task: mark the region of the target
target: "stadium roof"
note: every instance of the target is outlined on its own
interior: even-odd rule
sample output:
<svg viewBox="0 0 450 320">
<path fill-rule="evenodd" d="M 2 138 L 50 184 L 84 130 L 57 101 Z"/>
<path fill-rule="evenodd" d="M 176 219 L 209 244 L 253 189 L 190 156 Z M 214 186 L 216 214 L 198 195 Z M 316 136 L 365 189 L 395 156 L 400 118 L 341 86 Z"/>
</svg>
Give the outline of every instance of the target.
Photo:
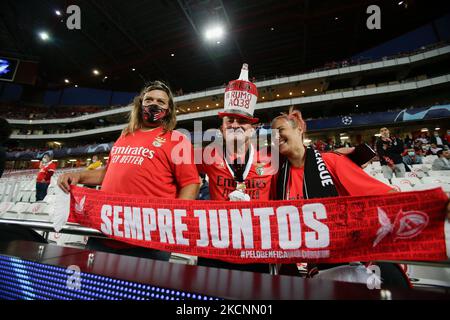
<svg viewBox="0 0 450 320">
<path fill-rule="evenodd" d="M 226 0 L 137 0 L 123 1 L 119 0 L 39 1 L 19 1 L 5 0 L 0 21 L 0 55 L 38 61 L 40 65 L 38 85 L 43 87 L 72 86 L 76 84 L 80 86 L 135 91 L 139 90 L 146 81 L 157 79 L 168 81 L 174 91 L 182 88 L 185 93 L 221 85 L 237 77 L 242 63 L 247 62 L 250 66 L 250 76 L 258 78 L 303 73 L 331 61 L 339 61 L 376 46 L 430 22 L 449 12 L 450 1 L 420 0 L 390 1 L 362 0 L 318 1 L 306 0 L 290 1 L 254 0 L 250 1 Z M 66 5 L 77 4 L 81 10 L 81 30 L 69 30 L 66 25 L 67 18 Z M 381 9 L 381 30 L 368 30 L 366 23 L 369 16 L 366 12 L 368 5 L 377 4 Z M 212 23 L 222 23 L 225 33 L 224 38 L 208 41 L 204 38 L 205 29 Z M 50 38 L 46 41 L 37 35 L 45 30 Z M 99 70 L 99 75 L 93 75 L 93 69 Z M 64 79 L 68 79 L 71 83 L 64 83 Z M 59 10 L 61 15 L 57 15 L 55 10 Z"/>
</svg>

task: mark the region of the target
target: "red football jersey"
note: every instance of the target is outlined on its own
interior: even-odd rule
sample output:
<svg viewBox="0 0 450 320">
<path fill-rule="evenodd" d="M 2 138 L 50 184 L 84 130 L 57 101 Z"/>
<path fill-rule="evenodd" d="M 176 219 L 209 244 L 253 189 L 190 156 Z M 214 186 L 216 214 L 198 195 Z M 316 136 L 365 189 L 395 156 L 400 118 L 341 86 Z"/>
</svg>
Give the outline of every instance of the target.
<svg viewBox="0 0 450 320">
<path fill-rule="evenodd" d="M 358 196 L 383 194 L 393 189 L 393 188 L 377 180 L 369 175 L 345 156 L 344 156 L 329 152 L 331 153 L 321 153 L 322 157 L 332 177 L 339 196 Z M 289 196 L 289 200 L 303 199 L 303 187 L 304 167 L 299 168 L 291 167 L 291 174 L 287 191 Z M 272 183 L 276 184 L 274 176 L 274 180 Z"/>
<path fill-rule="evenodd" d="M 111 150 L 108 161 L 107 170 L 102 185 L 102 190 L 114 193 L 146 195 L 157 198 L 177 198 L 180 189 L 190 184 L 199 184 L 200 180 L 198 172 L 193 160 L 193 148 L 189 140 L 179 132 L 175 131 L 163 133 L 161 127 L 150 131 L 138 130 L 131 134 L 121 136 L 115 143 Z M 185 158 L 185 163 L 178 163 L 172 152 L 173 148 L 189 151 L 185 154 L 181 153 Z"/>
<path fill-rule="evenodd" d="M 198 166 L 198 170 L 208 175 L 209 179 L 209 183 L 210 199 L 228 201 L 230 193 L 236 190 L 237 184 L 224 159 L 223 150 L 209 146 L 203 150 L 203 163 Z M 271 188 L 271 177 L 277 172 L 278 166 L 270 162 L 270 155 L 265 156 L 264 153 L 256 151 L 254 147 L 250 147 L 254 150 L 252 159 L 249 159 L 249 163 L 251 162 L 250 168 L 244 182 L 246 186 L 245 191 L 252 200 L 269 200 Z"/>
<path fill-rule="evenodd" d="M 41 183 L 45 183 L 49 184 L 52 176 L 53 175 L 55 171 L 57 166 L 55 162 L 52 161 L 46 165 L 43 165 L 38 173 L 36 181 Z"/>
</svg>

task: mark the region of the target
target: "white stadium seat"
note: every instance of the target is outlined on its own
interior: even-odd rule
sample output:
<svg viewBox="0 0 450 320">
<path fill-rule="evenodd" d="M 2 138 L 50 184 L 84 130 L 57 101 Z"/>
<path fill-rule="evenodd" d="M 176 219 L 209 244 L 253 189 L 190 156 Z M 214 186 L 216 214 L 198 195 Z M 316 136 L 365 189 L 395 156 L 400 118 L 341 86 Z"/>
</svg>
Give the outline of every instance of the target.
<svg viewBox="0 0 450 320">
<path fill-rule="evenodd" d="M 12 208 L 14 205 L 14 203 L 12 202 L 0 202 L 0 217 L 1 217 L 8 212 L 8 210 Z"/>
<path fill-rule="evenodd" d="M 413 188 L 410 184 L 398 183 L 392 183 L 391 185 L 395 190 L 404 192 L 408 191 L 412 191 L 413 189 Z"/>
<path fill-rule="evenodd" d="M 406 178 L 408 177 L 402 178 L 397 178 L 395 177 L 391 179 L 391 183 L 393 184 L 400 185 L 398 184 L 405 185 L 409 185 L 412 187 L 416 185 L 417 184 L 421 184 L 421 181 L 416 177 L 412 177 Z"/>
<path fill-rule="evenodd" d="M 450 170 L 431 170 L 433 171 L 429 171 L 428 174 L 431 177 L 450 177 Z"/>
<path fill-rule="evenodd" d="M 16 202 L 14 206 L 9 209 L 8 212 L 17 213 L 17 214 L 21 213 L 26 212 L 26 211 L 30 205 L 29 203 L 21 202 Z"/>
</svg>

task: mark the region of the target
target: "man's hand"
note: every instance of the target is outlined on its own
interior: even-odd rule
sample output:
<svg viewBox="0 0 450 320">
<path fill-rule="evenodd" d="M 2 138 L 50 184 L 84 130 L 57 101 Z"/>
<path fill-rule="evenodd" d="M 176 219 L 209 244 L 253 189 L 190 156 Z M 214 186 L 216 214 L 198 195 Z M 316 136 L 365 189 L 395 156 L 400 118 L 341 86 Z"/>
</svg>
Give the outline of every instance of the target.
<svg viewBox="0 0 450 320">
<path fill-rule="evenodd" d="M 66 193 L 70 193 L 70 185 L 75 185 L 79 183 L 81 177 L 80 173 L 67 173 L 62 175 L 58 178 L 57 185 Z"/>
<path fill-rule="evenodd" d="M 235 190 L 229 194 L 229 197 L 230 201 L 250 201 L 251 199 L 249 195 L 242 192 L 238 190 Z"/>
</svg>

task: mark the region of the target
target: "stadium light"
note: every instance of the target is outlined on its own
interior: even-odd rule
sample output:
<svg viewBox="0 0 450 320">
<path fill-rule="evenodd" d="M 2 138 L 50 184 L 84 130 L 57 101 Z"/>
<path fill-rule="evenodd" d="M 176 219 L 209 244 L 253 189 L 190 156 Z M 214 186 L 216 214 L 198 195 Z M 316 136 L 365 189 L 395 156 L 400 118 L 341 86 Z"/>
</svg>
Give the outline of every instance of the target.
<svg viewBox="0 0 450 320">
<path fill-rule="evenodd" d="M 55 14 L 58 16 L 61 16 L 61 11 L 57 10 L 55 10 Z"/>
<path fill-rule="evenodd" d="M 100 74 L 99 70 L 95 69 L 92 70 L 94 71 L 92 71 L 94 75 L 99 75 Z"/>
<path fill-rule="evenodd" d="M 44 31 L 40 32 L 39 33 L 39 37 L 42 38 L 40 39 L 44 41 L 48 41 L 50 37 L 48 33 Z"/>
<path fill-rule="evenodd" d="M 69 82 L 70 84 L 70 80 L 68 79 L 64 79 L 64 82 L 68 84 Z"/>
<path fill-rule="evenodd" d="M 221 40 L 225 32 L 223 27 L 219 25 L 218 25 L 208 28 L 205 32 L 205 37 L 207 40 Z M 219 41 L 217 42 L 221 43 Z"/>
</svg>

